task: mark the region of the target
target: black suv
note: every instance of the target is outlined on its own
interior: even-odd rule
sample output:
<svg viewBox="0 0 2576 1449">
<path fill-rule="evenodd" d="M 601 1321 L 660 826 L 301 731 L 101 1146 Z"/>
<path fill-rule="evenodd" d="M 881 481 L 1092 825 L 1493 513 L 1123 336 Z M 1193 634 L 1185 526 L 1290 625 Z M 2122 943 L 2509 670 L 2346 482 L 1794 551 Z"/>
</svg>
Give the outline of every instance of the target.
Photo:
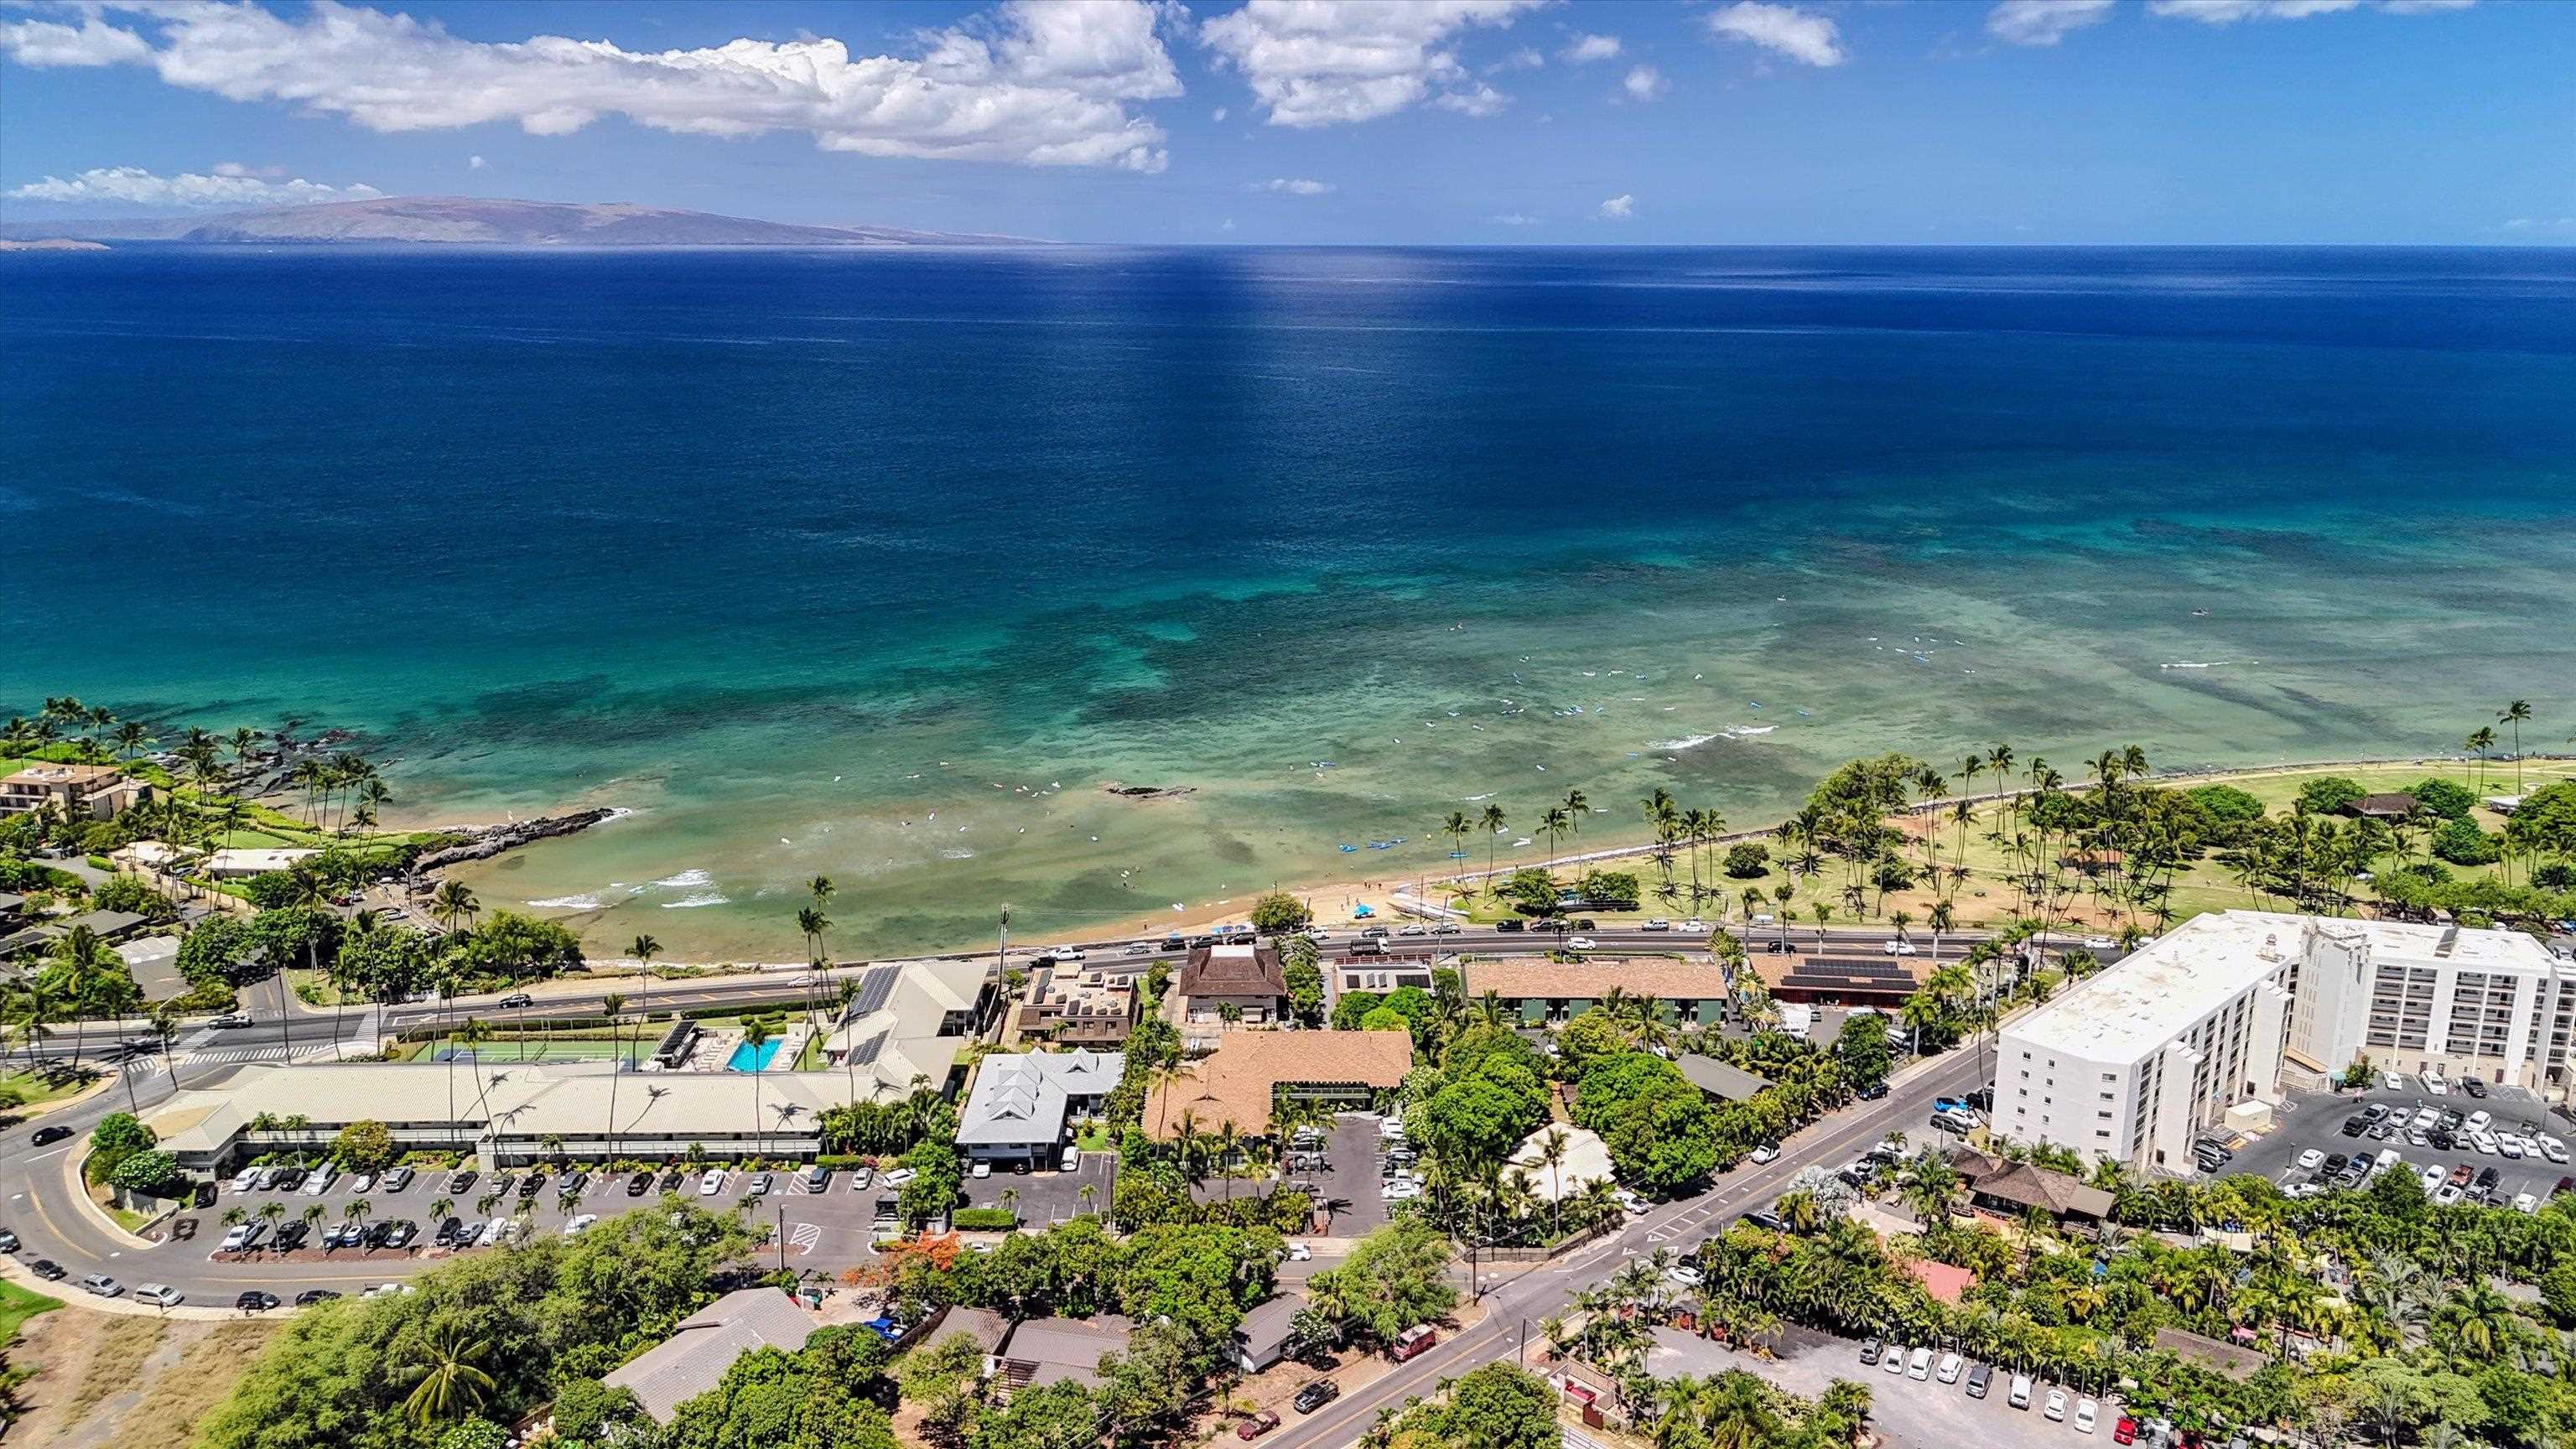
<svg viewBox="0 0 2576 1449">
<path fill-rule="evenodd" d="M 456 1216 L 445 1217 L 434 1232 L 432 1241 L 435 1246 L 451 1246 L 455 1245 L 463 1225 L 461 1218 Z"/>
<path fill-rule="evenodd" d="M 2359 1138 L 2366 1129 L 2366 1124 L 2358 1117 L 2346 1119 L 2339 1128 L 2340 1135 L 2349 1138 Z"/>
<path fill-rule="evenodd" d="M 309 1225 L 300 1220 L 282 1222 L 278 1227 L 272 1244 L 276 1251 L 285 1252 L 293 1251 L 301 1246 L 309 1234 Z"/>
<path fill-rule="evenodd" d="M 236 1307 L 244 1313 L 269 1311 L 280 1306 L 281 1300 L 274 1294 L 259 1290 L 246 1290 L 237 1297 Z"/>
<path fill-rule="evenodd" d="M 659 1180 L 659 1190 L 663 1192 L 675 1192 L 681 1188 L 686 1178 L 686 1168 L 674 1166 L 665 1169 Z"/>
<path fill-rule="evenodd" d="M 628 1179 L 625 1188 L 626 1196 L 639 1197 L 651 1190 L 655 1177 L 654 1171 L 647 1169 L 635 1172 Z"/>
<path fill-rule="evenodd" d="M 310 1289 L 298 1294 L 294 1301 L 297 1307 L 309 1307 L 321 1303 L 337 1300 L 342 1296 L 338 1291 L 326 1289 Z"/>
<path fill-rule="evenodd" d="M 30 1265 L 30 1271 L 36 1276 L 46 1281 L 58 1281 L 67 1276 L 67 1271 L 60 1265 L 48 1259 L 37 1259 Z"/>
<path fill-rule="evenodd" d="M 1336 1399 L 1340 1392 L 1338 1383 L 1328 1378 L 1312 1382 L 1300 1389 L 1292 1400 L 1292 1406 L 1299 1414 L 1311 1413 Z"/>
<path fill-rule="evenodd" d="M 542 1191 L 547 1181 L 546 1175 L 541 1172 L 533 1172 L 518 1186 L 518 1196 L 523 1200 L 532 1198 Z"/>
</svg>

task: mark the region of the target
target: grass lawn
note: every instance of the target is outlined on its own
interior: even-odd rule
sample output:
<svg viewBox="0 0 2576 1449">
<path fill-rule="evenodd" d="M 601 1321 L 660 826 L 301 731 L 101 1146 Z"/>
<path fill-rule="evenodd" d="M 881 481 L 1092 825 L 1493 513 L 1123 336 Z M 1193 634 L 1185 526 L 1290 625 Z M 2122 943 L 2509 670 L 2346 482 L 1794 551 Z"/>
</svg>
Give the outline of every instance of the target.
<svg viewBox="0 0 2576 1449">
<path fill-rule="evenodd" d="M 2353 779 L 2371 793 L 2401 791 L 2433 775 L 2464 783 L 2479 796 L 2514 793 L 2512 768 L 2489 766 L 2482 781 L 2473 766 L 2465 778 L 2456 762 L 2368 767 L 2334 767 L 2182 779 L 2149 778 L 2148 785 L 2182 789 L 2221 782 L 2253 794 L 2274 817 L 2285 813 L 2307 781 L 2330 775 Z M 1982 805 L 1966 830 L 1964 863 L 1972 876 L 1953 894 L 1953 909 L 1962 927 L 2002 925 L 2012 917 L 2018 896 L 2007 880 L 2006 851 L 1982 838 L 1998 805 Z M 1883 923 L 1896 910 L 1908 911 L 1919 933 L 1935 897 L 1923 887 L 1881 898 L 1874 889 L 1857 917 L 1839 894 L 1844 877 L 1838 863 L 1830 861 L 1822 872 L 1799 885 L 1793 931 L 1818 925 L 1820 905 L 1830 914 L 1826 925 Z M 2176 922 L 2208 911 L 2262 906 L 2213 856 L 2194 863 L 2174 876 L 2170 901 Z M 1744 881 L 1712 873 L 1712 852 L 1702 854 L 1701 882 L 1724 892 L 1695 908 L 1702 918 L 1747 933 L 1744 888 L 1760 888 L 1767 898 L 1751 910 L 1779 915 L 1781 907 L 1768 895 L 1791 881 L 1779 865 L 1776 843 L 1772 868 L 1765 875 Z M 1647 900 L 1638 912 L 1581 912 L 1605 925 L 1651 916 L 1680 918 L 1691 914 L 1689 853 L 1675 855 L 1673 875 L 1681 893 L 1668 902 L 1655 896 L 1664 876 L 1645 856 L 1604 864 L 1598 868 L 1637 872 Z M 2063 904 L 2061 913 L 2074 924 L 2114 930 L 2125 918 L 2118 908 L 2085 894 Z M 2576 776 L 2576 762 L 2526 761 L 2524 791 Z M 1943 810 L 1935 849 L 1943 870 L 1962 862 L 1959 826 Z M 1479 925 L 1517 913 L 1494 895 L 1482 894 L 1456 902 Z M 2466 880 L 2497 873 L 2499 866 L 2448 866 L 2455 878 Z M 2481 807 L 2473 813 L 2478 827 L 2491 834 L 2502 829 L 2503 818 Z M 1909 863 L 1921 866 L 1924 854 L 1918 845 L 1903 852 Z M 1920 832 L 1924 820 L 1902 822 Z"/>
<path fill-rule="evenodd" d="M 14 1342 L 26 1321 L 39 1314 L 52 1311 L 64 1306 L 60 1300 L 36 1293 L 5 1281 L 0 1281 L 0 1345 Z"/>
<path fill-rule="evenodd" d="M 96 1077 L 85 1069 L 81 1075 L 66 1074 L 57 1082 L 21 1071 L 0 1074 L 0 1103 L 13 1103 L 17 1107 L 38 1105 L 70 1097 L 84 1089 Z M 70 1033 L 67 1027 L 57 1027 L 54 1035 L 66 1038 Z M 1 1106 L 0 1110 L 15 1110 Z"/>
</svg>

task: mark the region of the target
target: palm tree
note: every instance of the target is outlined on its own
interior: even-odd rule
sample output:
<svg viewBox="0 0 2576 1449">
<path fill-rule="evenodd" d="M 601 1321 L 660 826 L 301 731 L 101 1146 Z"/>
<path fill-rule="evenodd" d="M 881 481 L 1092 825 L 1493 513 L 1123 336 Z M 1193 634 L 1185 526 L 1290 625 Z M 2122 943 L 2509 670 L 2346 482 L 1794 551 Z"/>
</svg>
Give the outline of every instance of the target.
<svg viewBox="0 0 2576 1449">
<path fill-rule="evenodd" d="M 2533 718 L 2533 710 L 2526 700 L 2514 700 L 2498 715 L 2498 723 L 2508 723 L 2512 728 L 2513 745 L 2516 767 L 2516 792 L 2521 794 L 2523 778 L 2522 755 L 2519 743 L 2519 724 Z"/>
<path fill-rule="evenodd" d="M 762 1157 L 766 1155 L 765 1129 L 760 1122 L 760 1100 L 761 1078 L 764 1061 L 761 1049 L 770 1038 L 772 1034 L 766 1022 L 758 1019 L 745 1021 L 743 1028 L 743 1039 L 752 1049 L 756 1129 L 759 1133 L 759 1150 Z"/>
<path fill-rule="evenodd" d="M 1540 828 L 1549 838 L 1549 869 L 1553 872 L 1557 844 L 1560 834 L 1573 829 L 1572 815 L 1562 806 L 1549 808 L 1541 817 Z"/>
<path fill-rule="evenodd" d="M 2466 738 L 2464 748 L 2478 757 L 2480 783 L 2483 787 L 2485 752 L 2496 743 L 2496 735 L 2491 728 L 2481 727 Z"/>
<path fill-rule="evenodd" d="M 496 1382 L 479 1364 L 490 1352 L 489 1340 L 469 1337 L 464 1329 L 452 1325 L 429 1343 L 429 1358 L 421 1377 L 405 1401 L 405 1412 L 415 1426 L 425 1428 L 447 1420 L 463 1418 L 481 1408 Z"/>
<path fill-rule="evenodd" d="M 649 934 L 638 934 L 631 943 L 628 953 L 638 960 L 642 986 L 642 998 L 639 1019 L 642 1024 L 650 1025 L 650 1005 L 651 961 L 663 951 L 659 941 Z"/>
<path fill-rule="evenodd" d="M 1551 1203 L 1554 1212 L 1554 1232 L 1561 1237 L 1562 1231 L 1562 1197 L 1561 1168 L 1567 1156 L 1570 1142 L 1569 1134 L 1561 1128 L 1551 1127 L 1541 1141 L 1540 1159 L 1550 1173 Z"/>
<path fill-rule="evenodd" d="M 1492 889 L 1496 850 L 1494 843 L 1506 826 L 1507 820 L 1504 810 L 1497 803 L 1487 803 L 1479 816 L 1478 826 L 1488 834 L 1489 856 L 1489 868 L 1486 882 L 1488 891 Z"/>
<path fill-rule="evenodd" d="M 457 933 L 459 920 L 470 921 L 479 913 L 479 904 L 472 890 L 461 881 L 450 879 L 440 882 L 431 899 L 432 909 L 451 935 Z"/>
<path fill-rule="evenodd" d="M 1472 828 L 1464 812 L 1451 811 L 1441 826 L 1442 833 L 1452 840 L 1453 857 L 1463 858 L 1463 840 Z"/>
<path fill-rule="evenodd" d="M 91 1011 L 121 1009 L 136 990 L 121 961 L 91 927 L 77 925 L 55 942 L 49 954 L 54 974 L 59 978 L 62 1004 L 69 1009 L 75 1028 L 74 1073 L 79 1072 L 85 1047 L 85 1019 Z"/>
<path fill-rule="evenodd" d="M 602 1008 L 610 1023 L 612 1046 L 611 1060 L 612 1064 L 607 1141 L 607 1160 L 614 1163 L 617 1129 L 616 1102 L 619 1078 L 626 1072 L 626 1065 L 621 1028 L 625 997 L 620 993 L 611 990 L 602 996 Z"/>
</svg>

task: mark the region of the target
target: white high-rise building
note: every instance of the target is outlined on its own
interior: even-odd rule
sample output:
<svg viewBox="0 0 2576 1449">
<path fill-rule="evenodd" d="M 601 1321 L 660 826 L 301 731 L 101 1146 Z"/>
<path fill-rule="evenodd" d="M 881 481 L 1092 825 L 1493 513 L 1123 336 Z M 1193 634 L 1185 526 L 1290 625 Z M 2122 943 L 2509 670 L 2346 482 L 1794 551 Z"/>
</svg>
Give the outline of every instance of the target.
<svg viewBox="0 0 2576 1449">
<path fill-rule="evenodd" d="M 2140 1168 L 2186 1168 L 2193 1138 L 2242 1101 L 2277 1101 L 2285 1061 L 2335 1076 L 2357 1060 L 2416 1074 L 2430 1068 L 2562 1096 L 2568 1088 L 2576 1029 L 2576 968 L 2519 933 L 2247 911 L 2200 915 L 2001 1031 L 1992 1128 L 1999 1136 L 2055 1145 Z"/>
<path fill-rule="evenodd" d="M 2276 1096 L 2289 1032 L 2291 959 L 2225 915 L 2200 916 L 2001 1030 L 1991 1129 L 2000 1136 L 2072 1149 L 2091 1160 L 2107 1158 L 2138 1169 L 2189 1167 L 2193 1139 L 2238 1102 Z"/>
<path fill-rule="evenodd" d="M 2229 916 L 2255 922 L 2297 962 L 2290 1057 L 2302 1065 L 2335 1075 L 2357 1060 L 2409 1073 L 2437 1070 L 2453 1079 L 2468 1076 L 2561 1097 L 2568 1088 L 2570 1043 L 2576 1041 L 2576 963 L 2552 955 L 2531 937 L 2512 931 L 2231 911 Z"/>
</svg>

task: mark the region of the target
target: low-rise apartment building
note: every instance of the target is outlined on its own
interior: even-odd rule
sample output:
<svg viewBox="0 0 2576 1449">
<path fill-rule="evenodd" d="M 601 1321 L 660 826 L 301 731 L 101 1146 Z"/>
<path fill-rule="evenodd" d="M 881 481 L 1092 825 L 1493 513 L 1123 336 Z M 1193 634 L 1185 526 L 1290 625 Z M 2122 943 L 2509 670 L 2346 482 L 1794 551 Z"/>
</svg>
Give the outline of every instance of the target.
<svg viewBox="0 0 2576 1449">
<path fill-rule="evenodd" d="M 108 820 L 123 810 L 150 798 L 149 784 L 128 778 L 118 766 L 41 763 L 23 768 L 0 778 L 0 814 L 28 813 L 52 805 L 70 820 Z"/>
</svg>

